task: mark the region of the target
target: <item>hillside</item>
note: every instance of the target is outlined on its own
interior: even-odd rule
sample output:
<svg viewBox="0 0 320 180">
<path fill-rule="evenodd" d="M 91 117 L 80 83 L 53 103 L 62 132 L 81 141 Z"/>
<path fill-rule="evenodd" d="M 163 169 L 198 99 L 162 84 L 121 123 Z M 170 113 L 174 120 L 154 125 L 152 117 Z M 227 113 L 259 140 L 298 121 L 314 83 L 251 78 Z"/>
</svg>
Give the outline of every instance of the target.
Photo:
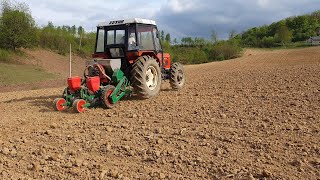
<svg viewBox="0 0 320 180">
<path fill-rule="evenodd" d="M 297 16 L 289 17 L 280 21 L 272 23 L 272 24 L 259 27 L 250 28 L 250 29 L 234 37 L 234 39 L 241 41 L 241 44 L 246 47 L 267 47 L 267 48 L 271 47 L 282 46 L 283 44 L 287 44 L 293 42 L 298 42 L 305 41 L 311 37 L 318 35 L 320 35 L 320 11 L 317 11 L 310 14 L 303 15 Z"/>
<path fill-rule="evenodd" d="M 55 87 L 64 86 L 66 83 L 66 79 L 69 75 L 69 56 L 64 56 L 48 50 L 40 49 L 36 49 L 32 50 L 28 49 L 23 50 L 24 56 L 13 56 L 12 59 L 14 59 L 14 63 L 0 63 L 1 66 L 0 71 L 1 73 L 0 78 L 0 84 L 3 88 L 0 89 L 0 92 L 23 90 L 37 89 L 42 88 Z M 82 76 L 85 66 L 86 59 L 75 55 L 72 58 L 72 74 L 75 75 Z"/>
<path fill-rule="evenodd" d="M 268 51 L 251 49 L 246 51 L 243 57 L 234 60 L 197 65 L 185 66 L 188 82 L 182 91 L 176 92 L 168 88 L 168 83 L 163 84 L 160 95 L 152 99 L 140 101 L 133 98 L 121 101 L 115 109 L 107 110 L 101 108 L 91 109 L 83 114 L 75 114 L 70 111 L 62 112 L 53 112 L 52 101 L 61 94 L 63 87 L 19 92 L 0 93 L 0 107 L 2 111 L 0 125 L 0 179 L 129 179 L 276 179 L 317 179 L 320 175 L 319 167 L 320 137 L 320 88 L 320 46 L 312 48 Z M 62 66 L 65 62 L 64 58 L 42 51 L 27 52 L 37 60 L 44 56 L 51 59 L 51 66 L 56 66 L 54 59 L 58 59 Z M 52 68 L 52 72 L 59 72 L 61 68 Z"/>
</svg>

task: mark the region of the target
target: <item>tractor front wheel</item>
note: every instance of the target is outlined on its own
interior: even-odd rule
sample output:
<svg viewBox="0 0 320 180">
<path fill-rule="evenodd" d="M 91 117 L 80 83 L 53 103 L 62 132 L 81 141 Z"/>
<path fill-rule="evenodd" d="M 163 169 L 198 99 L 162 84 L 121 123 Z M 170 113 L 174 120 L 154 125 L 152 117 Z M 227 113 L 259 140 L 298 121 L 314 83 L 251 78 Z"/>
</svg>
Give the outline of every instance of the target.
<svg viewBox="0 0 320 180">
<path fill-rule="evenodd" d="M 65 107 L 66 104 L 66 100 L 63 98 L 57 98 L 56 100 L 55 98 L 53 105 L 55 110 L 58 111 L 62 111 L 66 109 L 66 105 Z"/>
<path fill-rule="evenodd" d="M 86 101 L 82 99 L 78 99 L 73 102 L 73 106 L 71 107 L 73 107 L 73 111 L 77 113 L 83 113 L 85 111 L 85 107 Z"/>
<path fill-rule="evenodd" d="M 182 64 L 178 63 L 174 63 L 171 65 L 170 74 L 170 84 L 173 89 L 177 90 L 182 89 L 185 83 L 186 79 L 184 71 Z"/>
<path fill-rule="evenodd" d="M 161 86 L 161 70 L 157 61 L 153 57 L 149 56 L 142 56 L 137 59 L 133 66 L 131 73 L 131 82 L 134 89 L 137 94 L 142 98 L 146 99 L 151 98 L 155 96 L 159 93 Z"/>
<path fill-rule="evenodd" d="M 111 109 L 115 107 L 116 104 L 113 103 L 111 99 L 111 95 L 115 89 L 116 88 L 112 85 L 107 85 L 104 89 L 102 94 L 103 96 L 102 98 L 103 102 L 104 106 L 105 104 L 105 108 Z"/>
</svg>

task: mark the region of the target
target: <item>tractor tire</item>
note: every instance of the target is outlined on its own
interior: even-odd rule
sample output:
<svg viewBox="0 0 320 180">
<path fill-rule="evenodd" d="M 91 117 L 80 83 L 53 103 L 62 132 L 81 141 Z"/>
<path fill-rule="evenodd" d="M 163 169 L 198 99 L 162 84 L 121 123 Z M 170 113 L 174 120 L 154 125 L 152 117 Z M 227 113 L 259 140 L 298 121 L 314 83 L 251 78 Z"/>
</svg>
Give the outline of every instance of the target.
<svg viewBox="0 0 320 180">
<path fill-rule="evenodd" d="M 86 108 L 84 107 L 83 107 L 86 103 L 86 101 L 82 99 L 78 99 L 73 102 L 73 106 L 72 107 L 74 112 L 77 113 L 82 113 L 84 112 Z"/>
<path fill-rule="evenodd" d="M 137 59 L 133 66 L 131 73 L 131 83 L 134 90 L 140 98 L 146 99 L 154 97 L 159 94 L 161 86 L 162 77 L 161 72 L 161 70 L 157 61 L 153 57 L 149 56 L 142 56 Z"/>
<path fill-rule="evenodd" d="M 116 88 L 112 85 L 107 85 L 104 89 L 102 95 L 102 100 L 105 107 L 105 108 L 110 109 L 114 108 L 116 104 L 114 104 L 110 98 L 111 98 L 110 96 L 115 89 Z"/>
<path fill-rule="evenodd" d="M 182 65 L 183 64 L 178 63 L 174 63 L 171 65 L 170 74 L 170 83 L 171 87 L 175 90 L 179 90 L 183 88 L 185 84 L 186 80 L 184 69 Z"/>
</svg>

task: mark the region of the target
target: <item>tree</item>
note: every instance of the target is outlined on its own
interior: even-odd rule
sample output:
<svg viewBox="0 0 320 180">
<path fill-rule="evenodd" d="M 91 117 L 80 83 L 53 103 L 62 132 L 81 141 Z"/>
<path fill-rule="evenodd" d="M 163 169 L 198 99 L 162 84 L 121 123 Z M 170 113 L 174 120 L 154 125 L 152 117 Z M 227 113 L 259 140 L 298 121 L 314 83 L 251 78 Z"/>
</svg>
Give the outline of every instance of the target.
<svg viewBox="0 0 320 180">
<path fill-rule="evenodd" d="M 167 43 L 171 43 L 171 36 L 170 33 L 166 34 L 165 39 L 165 40 Z"/>
<path fill-rule="evenodd" d="M 161 31 L 160 40 L 163 42 L 165 39 L 165 34 L 163 30 Z"/>
<path fill-rule="evenodd" d="M 50 21 L 49 21 L 46 27 L 52 29 L 54 28 L 54 26 L 52 22 Z"/>
<path fill-rule="evenodd" d="M 82 26 L 79 26 L 78 29 L 78 34 L 80 38 L 79 45 L 79 52 L 81 50 L 82 42 L 82 41 L 84 30 Z"/>
<path fill-rule="evenodd" d="M 316 29 L 316 33 L 319 37 L 320 35 L 320 27 L 317 27 Z"/>
<path fill-rule="evenodd" d="M 278 28 L 277 32 L 275 36 L 275 39 L 279 42 L 281 42 L 284 46 L 287 43 L 291 42 L 292 38 L 292 33 L 288 28 L 286 25 L 280 25 Z"/>
<path fill-rule="evenodd" d="M 178 44 L 177 37 L 176 39 L 175 37 L 173 41 L 174 45 Z"/>
<path fill-rule="evenodd" d="M 75 25 L 73 25 L 70 29 L 71 34 L 75 35 L 77 33 L 77 29 Z"/>
<path fill-rule="evenodd" d="M 197 46 L 204 46 L 206 44 L 206 40 L 204 38 L 200 38 L 196 37 L 194 40 L 194 44 Z"/>
<path fill-rule="evenodd" d="M 34 20 L 30 14 L 29 9 L 27 5 L 22 3 L 12 4 L 8 1 L 2 1 L 2 7 L 0 17 L 1 22 L 0 29 L 0 46 L 3 48 L 15 50 L 18 48 L 22 47 L 26 48 L 31 46 L 35 38 L 35 33 L 36 29 Z"/>
<path fill-rule="evenodd" d="M 84 32 L 84 30 L 82 26 L 79 26 L 77 31 L 79 36 L 81 36 Z"/>
<path fill-rule="evenodd" d="M 192 37 L 186 37 L 185 40 L 185 42 L 187 46 L 191 46 L 194 45 L 194 41 L 193 41 Z"/>
<path fill-rule="evenodd" d="M 214 30 L 212 30 L 211 33 L 211 40 L 213 44 L 217 42 L 218 40 L 218 35 L 216 31 Z"/>
<path fill-rule="evenodd" d="M 237 32 L 235 30 L 231 30 L 229 34 L 229 39 L 233 39 L 236 35 Z"/>
</svg>

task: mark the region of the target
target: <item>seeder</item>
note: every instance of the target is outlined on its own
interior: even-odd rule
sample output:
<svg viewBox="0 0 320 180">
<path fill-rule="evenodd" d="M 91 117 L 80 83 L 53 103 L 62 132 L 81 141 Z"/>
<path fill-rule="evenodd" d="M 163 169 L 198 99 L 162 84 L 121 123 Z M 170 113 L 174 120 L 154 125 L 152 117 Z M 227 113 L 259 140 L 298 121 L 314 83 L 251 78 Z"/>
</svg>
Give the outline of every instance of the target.
<svg viewBox="0 0 320 180">
<path fill-rule="evenodd" d="M 83 79 L 78 76 L 68 78 L 68 87 L 64 90 L 62 98 L 55 99 L 54 104 L 55 110 L 62 111 L 68 108 L 73 108 L 74 112 L 80 113 L 84 112 L 86 108 L 95 107 L 101 105 L 105 107 L 110 109 L 114 107 L 116 103 L 120 101 L 120 99 L 132 92 L 130 88 L 128 79 L 125 77 L 123 72 L 119 69 L 114 70 L 111 77 L 107 76 L 112 72 L 106 73 L 104 69 L 113 69 L 107 65 L 110 65 L 112 60 L 100 60 L 100 62 L 94 61 L 89 65 L 86 68 Z M 107 68 L 100 64 L 106 64 Z"/>
</svg>

